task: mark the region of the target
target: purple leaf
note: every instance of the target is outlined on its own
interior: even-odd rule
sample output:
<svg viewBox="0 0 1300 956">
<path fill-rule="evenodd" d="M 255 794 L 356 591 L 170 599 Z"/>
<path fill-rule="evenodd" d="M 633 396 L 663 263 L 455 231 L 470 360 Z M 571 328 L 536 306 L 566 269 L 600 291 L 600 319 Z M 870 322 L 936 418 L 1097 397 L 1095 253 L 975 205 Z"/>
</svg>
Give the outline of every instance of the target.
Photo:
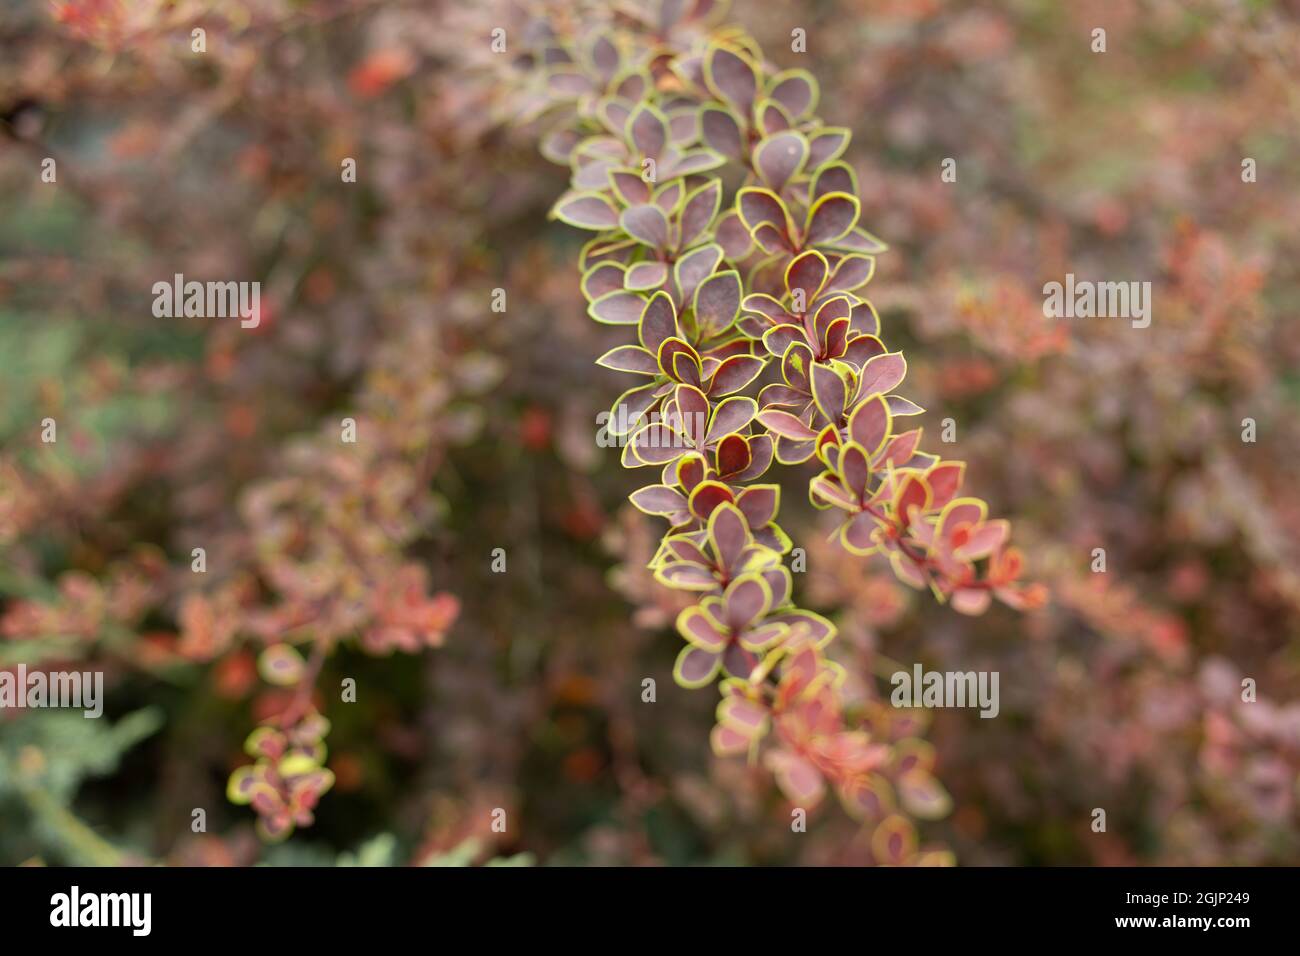
<svg viewBox="0 0 1300 956">
<path fill-rule="evenodd" d="M 873 357 L 863 366 L 858 387 L 858 396 L 867 396 L 888 393 L 898 386 L 903 380 L 906 374 L 907 367 L 905 358 L 901 352 L 893 352 Z"/>
<path fill-rule="evenodd" d="M 715 371 L 710 382 L 709 394 L 718 397 L 729 395 L 742 390 L 752 382 L 763 370 L 765 362 L 756 356 L 746 355 L 735 355 L 724 360 Z"/>
<path fill-rule="evenodd" d="M 756 415 L 759 423 L 776 435 L 789 438 L 796 441 L 809 441 L 816 438 L 817 433 L 796 416 L 788 412 L 778 409 L 765 409 Z"/>
<path fill-rule="evenodd" d="M 697 324 L 707 337 L 719 334 L 733 323 L 739 310 L 741 295 L 741 285 L 738 273 L 734 269 L 709 276 L 699 285 L 694 296 L 694 309 Z"/>
<path fill-rule="evenodd" d="M 596 364 L 609 369 L 640 374 L 656 375 L 660 372 L 656 357 L 641 347 L 628 345 L 614 348 L 597 359 Z"/>
<path fill-rule="evenodd" d="M 849 435 L 852 440 L 866 450 L 869 456 L 874 456 L 882 446 L 889 435 L 891 424 L 891 417 L 882 395 L 872 395 L 854 410 L 849 421 Z"/>
<path fill-rule="evenodd" d="M 752 236 L 735 210 L 723 214 L 715 226 L 715 237 L 727 259 L 736 262 L 743 260 L 748 254 L 753 245 Z"/>
<path fill-rule="evenodd" d="M 756 402 L 752 398 L 741 396 L 733 396 L 722 401 L 714 408 L 706 439 L 706 444 L 719 440 L 722 436 L 739 432 L 753 421 L 758 411 Z"/>
<path fill-rule="evenodd" d="M 788 211 L 783 203 L 771 190 L 752 187 L 747 187 L 739 191 L 737 198 L 737 209 L 742 220 L 750 231 L 754 232 L 763 224 L 769 224 L 782 236 L 788 237 L 791 231 L 791 222 Z"/>
<path fill-rule="evenodd" d="M 627 140 L 643 158 L 659 159 L 663 152 L 668 137 L 666 120 L 658 110 L 643 101 L 634 109 L 627 122 L 626 133 Z"/>
<path fill-rule="evenodd" d="M 625 170 L 611 169 L 608 174 L 612 186 L 616 194 L 621 198 L 625 205 L 632 206 L 649 203 L 651 196 L 650 187 L 639 174 Z"/>
<path fill-rule="evenodd" d="M 850 137 L 849 129 L 837 128 L 825 128 L 810 136 L 810 155 L 808 165 L 810 169 L 818 169 L 839 157 L 847 147 Z"/>
<path fill-rule="evenodd" d="M 802 134 L 792 131 L 785 131 L 769 137 L 758 144 L 754 151 L 754 166 L 768 186 L 779 193 L 788 181 L 801 173 L 809 151 L 809 146 Z"/>
<path fill-rule="evenodd" d="M 860 445 L 855 442 L 844 446 L 840 454 L 839 467 L 845 485 L 860 501 L 865 499 L 872 469 L 867 454 Z"/>
<path fill-rule="evenodd" d="M 786 286 L 792 296 L 800 290 L 803 308 L 798 311 L 803 314 L 809 311 L 825 283 L 828 272 L 828 264 L 826 258 L 817 250 L 809 250 L 793 258 L 787 267 L 785 277 Z"/>
<path fill-rule="evenodd" d="M 696 689 L 707 685 L 715 679 L 721 664 L 721 655 L 688 644 L 680 653 L 674 667 L 674 678 L 679 685 L 689 689 Z"/>
<path fill-rule="evenodd" d="M 742 490 L 735 502 L 745 516 L 750 527 L 754 529 L 760 528 L 775 519 L 779 507 L 780 489 L 778 485 L 771 484 L 752 486 Z"/>
<path fill-rule="evenodd" d="M 840 192 L 852 195 L 858 195 L 856 177 L 851 167 L 842 162 L 828 163 L 820 169 L 814 179 L 813 189 L 811 195 L 813 201 L 833 192 Z"/>
<path fill-rule="evenodd" d="M 790 116 L 797 119 L 809 113 L 815 108 L 818 97 L 817 83 L 810 74 L 801 70 L 783 71 L 772 79 L 769 95 L 780 103 Z"/>
<path fill-rule="evenodd" d="M 598 322 L 616 325 L 633 325 L 637 323 L 645 306 L 645 300 L 638 294 L 628 291 L 615 291 L 600 297 L 591 303 L 587 313 Z"/>
<path fill-rule="evenodd" d="M 827 287 L 830 291 L 843 292 L 851 292 L 867 284 L 873 276 L 875 267 L 875 258 L 855 254 L 845 256 L 836 264 Z M 864 329 L 860 331 L 875 331 Z"/>
<path fill-rule="evenodd" d="M 742 152 L 742 142 L 740 126 L 732 113 L 727 110 L 712 106 L 704 108 L 701 115 L 702 140 L 711 148 L 729 159 L 738 159 Z"/>
<path fill-rule="evenodd" d="M 726 611 L 725 623 L 734 631 L 743 631 L 766 613 L 770 606 L 771 594 L 766 581 L 759 575 L 746 575 L 730 583 L 723 594 Z"/>
<path fill-rule="evenodd" d="M 643 311 L 638 315 L 640 341 L 645 348 L 658 356 L 660 348 L 666 340 L 679 335 L 676 314 L 671 298 L 665 292 L 656 292 L 644 306 Z"/>
<path fill-rule="evenodd" d="M 729 641 L 729 636 L 707 611 L 697 605 L 687 608 L 679 615 L 676 623 L 679 633 L 692 644 L 702 649 L 719 654 L 726 646 Z"/>
<path fill-rule="evenodd" d="M 716 456 L 719 475 L 729 478 L 748 467 L 752 460 L 752 456 L 747 438 L 737 434 L 730 434 L 723 437 L 718 444 Z"/>
<path fill-rule="evenodd" d="M 717 214 L 722 199 L 722 185 L 720 180 L 714 179 L 687 197 L 680 216 L 681 232 L 679 247 L 690 248 L 699 238 L 705 234 Z"/>
<path fill-rule="evenodd" d="M 744 483 L 755 480 L 763 475 L 771 465 L 773 458 L 773 442 L 770 434 L 765 433 L 754 436 L 748 438 L 748 448 L 751 458 L 750 462 L 743 470 L 730 476 L 733 481 Z"/>
<path fill-rule="evenodd" d="M 647 204 L 632 207 L 623 211 L 620 221 L 621 228 L 631 236 L 644 244 L 656 249 L 666 248 L 668 242 L 669 224 L 664 212 L 656 205 Z"/>
<path fill-rule="evenodd" d="M 739 560 L 750 539 L 750 532 L 742 514 L 734 504 L 724 504 L 715 509 L 709 520 L 708 527 L 708 536 L 720 565 L 725 568 L 733 568 Z"/>
<path fill-rule="evenodd" d="M 857 221 L 860 209 L 860 202 L 856 197 L 843 193 L 831 193 L 817 200 L 810 210 L 805 239 L 806 243 L 812 245 L 832 242 L 843 237 L 850 232 Z"/>
<path fill-rule="evenodd" d="M 712 46 L 706 54 L 704 66 L 706 83 L 713 93 L 733 106 L 743 116 L 747 117 L 751 115 L 758 88 L 758 74 L 753 65 L 746 59 L 731 50 L 718 46 Z"/>
<path fill-rule="evenodd" d="M 589 302 L 609 293 L 623 289 L 624 275 L 625 270 L 622 265 L 612 262 L 602 262 L 587 271 L 581 281 L 582 292 Z"/>
<path fill-rule="evenodd" d="M 668 265 L 662 262 L 653 261 L 649 262 L 640 262 L 633 265 L 626 271 L 625 284 L 629 290 L 638 291 L 658 290 L 662 287 L 668 276 Z"/>
<path fill-rule="evenodd" d="M 847 388 L 842 377 L 831 366 L 817 363 L 813 365 L 811 371 L 812 394 L 819 410 L 830 424 L 837 425 L 843 415 L 847 397 Z"/>
<path fill-rule="evenodd" d="M 553 212 L 555 216 L 565 222 L 578 228 L 593 230 L 602 230 L 615 227 L 618 223 L 618 215 L 616 207 L 606 196 L 592 192 L 585 192 L 571 195 L 560 200 L 554 208 Z"/>
<path fill-rule="evenodd" d="M 671 515 L 687 510 L 687 500 L 678 490 L 667 485 L 659 484 L 646 486 L 633 492 L 630 496 L 630 500 L 635 507 L 648 514 L 657 515 Z"/>
</svg>

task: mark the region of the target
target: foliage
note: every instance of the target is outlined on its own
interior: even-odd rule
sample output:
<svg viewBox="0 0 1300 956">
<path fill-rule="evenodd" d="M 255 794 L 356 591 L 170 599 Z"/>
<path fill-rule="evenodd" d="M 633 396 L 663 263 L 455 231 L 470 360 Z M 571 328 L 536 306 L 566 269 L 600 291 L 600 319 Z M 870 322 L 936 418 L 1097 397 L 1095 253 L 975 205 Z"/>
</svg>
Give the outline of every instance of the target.
<svg viewBox="0 0 1300 956">
<path fill-rule="evenodd" d="M 829 780 L 847 808 L 877 821 L 884 830 L 907 823 L 880 815 L 880 795 L 906 759 L 844 719 L 836 688 L 844 676 L 821 652 L 836 630 L 828 620 L 793 604 L 790 573 L 781 564 L 793 541 L 777 522 L 781 487 L 756 483 L 774 462 L 796 466 L 815 459 L 824 470 L 807 485 L 814 505 L 845 511 L 837 536 L 854 555 L 884 554 L 901 580 L 973 615 L 986 610 L 991 594 L 1018 608 L 1040 606 L 1044 592 L 1017 584 L 1023 559 L 1007 545 L 1008 523 L 988 520 L 984 501 L 960 495 L 966 466 L 920 450 L 921 429 L 906 429 L 903 420 L 924 410 L 895 391 L 906 376 L 906 360 L 881 342 L 879 315 L 860 295 L 886 245 L 861 226 L 854 172 L 838 159 L 850 145 L 849 130 L 828 126 L 811 111 L 821 98 L 816 81 L 807 71 L 781 71 L 767 64 L 753 39 L 736 30 L 708 32 L 722 6 L 700 2 L 657 6 L 648 23 L 595 21 L 569 33 L 559 29 L 517 62 L 532 71 L 528 112 L 545 116 L 544 153 L 571 170 L 571 188 L 554 205 L 553 216 L 597 235 L 581 248 L 582 289 L 596 322 L 635 328 L 635 342 L 612 348 L 597 363 L 651 381 L 622 393 L 610 414 L 610 434 L 624 438 L 623 466 L 661 468 L 661 481 L 633 492 L 632 503 L 671 525 L 650 565 L 661 585 L 704 595 L 677 618 L 685 643 L 673 673 L 679 684 L 696 689 L 723 677 L 713 750 L 757 758 L 770 731 L 777 742 L 761 756 L 796 806 L 815 806 Z M 724 163 L 745 177 L 726 202 Z"/>
</svg>

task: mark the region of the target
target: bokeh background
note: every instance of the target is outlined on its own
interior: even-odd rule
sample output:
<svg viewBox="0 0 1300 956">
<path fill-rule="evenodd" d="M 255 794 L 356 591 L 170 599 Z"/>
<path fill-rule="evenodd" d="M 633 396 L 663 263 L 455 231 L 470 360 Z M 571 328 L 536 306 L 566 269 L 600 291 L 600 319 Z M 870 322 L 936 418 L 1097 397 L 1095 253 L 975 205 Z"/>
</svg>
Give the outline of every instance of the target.
<svg viewBox="0 0 1300 956">
<path fill-rule="evenodd" d="M 0 664 L 104 670 L 109 694 L 102 721 L 58 711 L 0 711 L 0 863 L 347 864 L 854 864 L 870 858 L 865 828 L 829 802 L 800 834 L 767 773 L 709 753 L 714 694 L 672 684 L 674 599 L 644 571 L 662 529 L 624 501 L 641 482 L 595 441 L 595 419 L 621 385 L 591 362 L 614 341 L 585 317 L 575 262 L 582 237 L 545 215 L 567 177 L 536 154 L 537 129 L 503 124 L 509 92 L 490 67 L 489 32 L 527 21 L 518 8 L 499 2 L 7 2 L 0 4 Z M 966 864 L 1275 864 L 1300 862 L 1300 322 L 1300 4 L 1265 0 L 737 1 L 731 14 L 780 66 L 809 68 L 822 83 L 821 116 L 853 130 L 865 225 L 891 244 L 868 290 L 892 347 L 904 349 L 929 436 L 952 417 L 970 488 L 1008 518 L 1051 602 L 1042 612 L 962 618 L 829 544 L 788 474 L 789 529 L 809 554 L 797 593 L 841 627 L 834 650 L 862 707 L 887 698 L 896 666 L 1001 672 L 1001 716 L 936 710 L 915 733 L 952 800 L 943 817 L 915 821 L 922 841 Z M 289 623 L 338 642 L 318 680 L 336 781 L 311 826 L 268 846 L 223 790 L 249 730 L 284 701 L 256 672 L 264 637 Z M 1067 274 L 1153 282 L 1153 324 L 1043 318 L 1041 285 Z M 151 286 L 174 275 L 262 282 L 263 323 L 153 317 Z M 441 646 L 411 655 L 359 636 L 459 604 Z M 359 420 L 359 445 L 339 445 L 341 417 Z M 336 687 L 356 679 L 358 702 L 341 705 Z M 191 573 L 190 549 L 202 546 L 209 570 Z M 43 158 L 57 159 L 57 183 L 40 181 Z M 57 420 L 57 444 L 40 442 L 44 418 Z M 207 53 L 191 52 L 193 26 L 206 29 Z M 943 159 L 957 159 L 957 183 L 940 181 Z M 790 51 L 793 28 L 806 30 L 808 53 Z M 641 701 L 643 678 L 657 679 L 657 702 Z M 1091 52 L 1094 28 L 1107 30 L 1107 52 Z M 490 569 L 495 547 L 508 553 L 506 574 Z M 358 182 L 342 183 L 339 164 L 351 157 Z M 506 833 L 489 828 L 495 807 L 507 811 Z M 1253 679 L 1259 699 L 1242 703 L 1241 679 Z M 1106 573 L 1092 572 L 1093 548 L 1106 549 Z"/>
</svg>

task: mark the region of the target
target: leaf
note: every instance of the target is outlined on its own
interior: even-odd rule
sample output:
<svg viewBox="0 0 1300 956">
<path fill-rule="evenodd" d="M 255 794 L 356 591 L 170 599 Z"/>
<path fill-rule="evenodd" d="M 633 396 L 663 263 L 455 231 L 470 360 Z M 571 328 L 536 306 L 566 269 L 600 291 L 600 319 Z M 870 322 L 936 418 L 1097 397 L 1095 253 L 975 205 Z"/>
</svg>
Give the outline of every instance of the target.
<svg viewBox="0 0 1300 956">
<path fill-rule="evenodd" d="M 697 287 L 694 298 L 694 309 L 697 323 L 707 338 L 718 335 L 730 327 L 738 315 L 741 298 L 741 283 L 738 273 L 734 270 L 712 274 Z"/>
<path fill-rule="evenodd" d="M 628 119 L 626 129 L 626 140 L 643 158 L 659 159 L 663 153 L 668 137 L 667 120 L 655 107 L 643 101 L 636 106 Z"/>
<path fill-rule="evenodd" d="M 646 486 L 635 491 L 629 497 L 630 502 L 644 513 L 655 515 L 673 515 L 687 510 L 687 499 L 676 489 L 667 485 L 659 484 Z"/>
<path fill-rule="evenodd" d="M 668 166 L 668 175 L 680 177 L 704 173 L 718 168 L 726 163 L 726 156 L 710 148 L 701 147 L 682 153 L 676 160 Z"/>
<path fill-rule="evenodd" d="M 613 203 L 604 195 L 594 192 L 580 192 L 561 199 L 551 212 L 558 219 L 578 228 L 590 230 L 604 230 L 616 227 L 619 221 L 618 211 Z"/>
<path fill-rule="evenodd" d="M 751 528 L 760 528 L 774 520 L 779 510 L 780 496 L 780 486 L 775 484 L 752 485 L 742 490 L 736 499 L 736 503 L 744 515 Z"/>
<path fill-rule="evenodd" d="M 691 493 L 688 507 L 691 513 L 700 520 L 706 521 L 717 506 L 734 500 L 734 496 L 729 487 L 721 482 L 713 481 L 702 481 L 695 487 Z"/>
<path fill-rule="evenodd" d="M 757 413 L 757 404 L 753 398 L 742 396 L 733 396 L 723 400 L 714 408 L 706 439 L 707 444 L 718 440 L 725 435 L 737 433 L 749 425 Z"/>
<path fill-rule="evenodd" d="M 676 314 L 671 297 L 665 292 L 661 291 L 655 293 L 644 305 L 638 319 L 638 333 L 642 345 L 657 356 L 664 342 L 670 338 L 677 337 L 679 332 Z"/>
<path fill-rule="evenodd" d="M 570 128 L 560 128 L 551 131 L 542 138 L 540 149 L 543 156 L 550 161 L 559 165 L 568 165 L 574 148 L 581 138 L 580 133 Z"/>
<path fill-rule="evenodd" d="M 865 500 L 872 471 L 871 459 L 865 449 L 856 442 L 850 442 L 841 449 L 838 466 L 845 487 L 854 494 L 859 502 Z"/>
<path fill-rule="evenodd" d="M 944 508 L 958 493 L 963 483 L 966 466 L 965 462 L 943 462 L 930 469 L 926 476 L 933 493 L 933 507 L 940 509 Z"/>
<path fill-rule="evenodd" d="M 735 480 L 735 476 L 748 467 L 752 460 L 749 443 L 747 437 L 733 433 L 725 435 L 719 440 L 716 455 L 718 472 L 723 477 L 729 480 Z"/>
<path fill-rule="evenodd" d="M 708 524 L 708 538 L 720 565 L 724 568 L 732 568 L 736 566 L 750 538 L 748 527 L 740 510 L 733 503 L 726 503 L 716 508 L 710 517 Z"/>
<path fill-rule="evenodd" d="M 888 251 L 888 246 L 881 240 L 861 227 L 856 227 L 846 235 L 826 244 L 835 249 L 870 255 L 876 255 Z"/>
<path fill-rule="evenodd" d="M 284 643 L 278 643 L 269 646 L 263 650 L 258 659 L 258 670 L 263 679 L 269 683 L 278 686 L 292 686 L 299 683 L 305 671 L 305 661 L 296 648 Z"/>
<path fill-rule="evenodd" d="M 701 113 L 701 124 L 702 138 L 708 146 L 729 159 L 736 160 L 742 155 L 742 143 L 741 124 L 730 110 L 714 106 L 705 106 Z"/>
<path fill-rule="evenodd" d="M 781 104 L 791 117 L 798 119 L 814 111 L 818 102 L 819 94 L 817 81 L 808 71 L 800 69 L 792 69 L 783 71 L 773 76 L 769 83 L 769 96 Z"/>
<path fill-rule="evenodd" d="M 665 566 L 655 571 L 656 580 L 668 587 L 680 590 L 699 591 L 708 591 L 713 589 L 717 583 L 711 571 L 706 568 L 686 563 L 678 563 Z"/>
<path fill-rule="evenodd" d="M 677 458 L 681 453 L 689 448 L 685 435 L 662 422 L 652 422 L 643 426 L 634 433 L 629 443 L 629 447 L 636 460 L 648 465 L 664 464 Z"/>
<path fill-rule="evenodd" d="M 620 290 L 606 294 L 591 302 L 588 308 L 588 314 L 598 322 L 615 325 L 636 325 L 645 307 L 646 300 L 640 295 L 632 291 Z"/>
<path fill-rule="evenodd" d="M 692 301 L 695 290 L 703 280 L 714 271 L 723 258 L 723 249 L 716 243 L 711 243 L 693 250 L 679 258 L 674 268 L 674 275 L 682 301 Z"/>
<path fill-rule="evenodd" d="M 714 372 L 709 384 L 709 395 L 714 396 L 726 396 L 742 390 L 758 377 L 765 366 L 765 361 L 755 356 L 741 354 L 732 356 L 723 361 Z"/>
<path fill-rule="evenodd" d="M 803 168 L 809 152 L 809 144 L 802 134 L 791 130 L 770 136 L 759 143 L 754 149 L 754 166 L 766 184 L 775 191 L 779 193 L 790 180 L 799 175 Z"/>
<path fill-rule="evenodd" d="M 596 364 L 609 369 L 637 374 L 657 375 L 660 371 L 656 356 L 640 346 L 620 346 L 610 350 L 596 360 Z"/>
<path fill-rule="evenodd" d="M 905 378 L 907 369 L 906 360 L 901 352 L 892 352 L 873 357 L 864 365 L 860 376 L 857 394 L 863 396 L 888 393 L 898 386 Z"/>
<path fill-rule="evenodd" d="M 764 578 L 755 574 L 746 574 L 732 581 L 724 591 L 725 623 L 734 631 L 744 631 L 766 613 L 771 605 L 772 595 L 770 587 Z"/>
<path fill-rule="evenodd" d="M 751 116 L 758 89 L 758 71 L 747 59 L 727 48 L 715 45 L 706 52 L 704 63 L 705 82 L 711 92 L 734 107 L 741 116 Z"/>
<path fill-rule="evenodd" d="M 814 363 L 811 370 L 811 379 L 812 393 L 818 409 L 830 425 L 838 427 L 844 412 L 847 400 L 847 388 L 841 375 L 831 366 L 819 363 Z"/>
<path fill-rule="evenodd" d="M 623 211 L 619 221 L 621 228 L 629 235 L 653 249 L 663 249 L 667 247 L 669 235 L 669 224 L 665 213 L 656 205 L 649 204 L 632 207 Z"/>
<path fill-rule="evenodd" d="M 676 626 L 682 637 L 697 647 L 717 654 L 724 650 L 729 641 L 729 636 L 726 632 L 722 623 L 718 621 L 701 606 L 695 605 L 683 609 L 677 617 Z"/>
<path fill-rule="evenodd" d="M 615 402 L 611 410 L 606 429 L 609 435 L 616 438 L 626 435 L 639 425 L 643 416 L 658 400 L 656 393 L 660 385 L 653 382 L 649 384 L 636 386 L 623 393 Z"/>
<path fill-rule="evenodd" d="M 789 114 L 781 104 L 771 98 L 760 100 L 756 110 L 758 131 L 764 137 L 773 135 L 791 129 L 793 122 Z"/>
<path fill-rule="evenodd" d="M 683 206 L 680 221 L 681 234 L 678 244 L 679 248 L 689 248 L 706 234 L 718 212 L 722 197 L 722 185 L 720 180 L 714 179 L 688 195 Z"/>
<path fill-rule="evenodd" d="M 622 290 L 624 286 L 625 267 L 618 263 L 605 261 L 591 267 L 583 276 L 580 283 L 582 292 L 589 303 L 602 296 L 615 291 Z"/>
<path fill-rule="evenodd" d="M 819 804 L 824 795 L 825 782 L 821 774 L 812 763 L 805 758 L 791 751 L 785 750 L 776 750 L 767 754 L 766 761 L 784 795 L 792 803 L 804 809 L 811 809 Z"/>
<path fill-rule="evenodd" d="M 897 781 L 898 794 L 905 810 L 914 817 L 924 820 L 941 819 L 949 813 L 952 807 L 951 797 L 939 782 L 930 774 L 922 770 L 912 770 L 901 775 Z"/>
<path fill-rule="evenodd" d="M 589 48 L 589 58 L 592 65 L 606 83 L 614 77 L 619 70 L 621 59 L 617 46 L 606 36 L 602 34 L 595 37 Z"/>
<path fill-rule="evenodd" d="M 801 293 L 803 304 L 802 314 L 808 313 L 825 284 L 829 269 L 826 257 L 816 250 L 809 250 L 793 258 L 786 269 L 785 282 L 788 291 L 793 296 L 797 291 Z"/>
<path fill-rule="evenodd" d="M 873 458 L 883 446 L 890 433 L 891 425 L 891 414 L 881 395 L 876 394 L 869 397 L 852 412 L 848 425 L 849 437 L 864 449 Z"/>
<path fill-rule="evenodd" d="M 796 416 L 788 412 L 777 409 L 765 409 L 757 414 L 757 420 L 772 433 L 798 441 L 812 440 L 816 437 L 817 433 Z"/>
<path fill-rule="evenodd" d="M 876 261 L 873 257 L 856 254 L 843 256 L 836 265 L 828 283 L 828 290 L 838 292 L 852 292 L 868 283 L 874 274 Z M 877 318 L 875 328 L 860 328 L 859 331 L 875 333 L 879 327 Z M 868 303 L 862 303 L 868 310 L 872 309 Z"/>
<path fill-rule="evenodd" d="M 832 162 L 824 165 L 817 171 L 814 177 L 811 197 L 814 201 L 832 192 L 840 192 L 855 196 L 859 193 L 855 171 L 848 164 L 841 162 Z"/>
<path fill-rule="evenodd" d="M 255 789 L 260 781 L 260 779 L 252 765 L 247 765 L 235 769 L 228 779 L 226 794 L 228 800 L 232 803 L 239 805 L 246 805 L 251 802 Z"/>
<path fill-rule="evenodd" d="M 714 233 L 718 243 L 728 259 L 735 262 L 740 262 L 747 256 L 753 245 L 752 235 L 737 212 L 731 209 L 721 216 L 715 226 Z"/>
<path fill-rule="evenodd" d="M 811 245 L 829 243 L 841 238 L 850 232 L 857 221 L 860 210 L 860 202 L 857 197 L 842 193 L 831 193 L 816 200 L 810 209 L 804 243 Z"/>
<path fill-rule="evenodd" d="M 687 689 L 696 689 L 706 686 L 714 681 L 721 667 L 721 655 L 688 644 L 679 654 L 673 669 L 673 676 L 676 683 Z"/>
<path fill-rule="evenodd" d="M 738 192 L 736 202 L 736 208 L 747 229 L 753 234 L 764 224 L 771 226 L 781 237 L 787 237 L 793 232 L 793 223 L 786 207 L 779 197 L 769 189 L 746 187 Z"/>
<path fill-rule="evenodd" d="M 836 633 L 836 627 L 831 621 L 821 615 L 809 610 L 796 609 L 770 616 L 766 621 L 782 624 L 792 629 L 797 629 L 818 647 L 822 647 L 833 639 Z"/>
<path fill-rule="evenodd" d="M 625 277 L 625 285 L 629 291 L 648 291 L 660 289 L 668 278 L 668 266 L 665 262 L 651 261 L 634 263 L 627 271 Z"/>
<path fill-rule="evenodd" d="M 851 137 L 850 130 L 840 127 L 822 128 L 810 137 L 810 155 L 808 163 L 809 168 L 815 170 L 839 158 L 847 147 Z"/>
</svg>

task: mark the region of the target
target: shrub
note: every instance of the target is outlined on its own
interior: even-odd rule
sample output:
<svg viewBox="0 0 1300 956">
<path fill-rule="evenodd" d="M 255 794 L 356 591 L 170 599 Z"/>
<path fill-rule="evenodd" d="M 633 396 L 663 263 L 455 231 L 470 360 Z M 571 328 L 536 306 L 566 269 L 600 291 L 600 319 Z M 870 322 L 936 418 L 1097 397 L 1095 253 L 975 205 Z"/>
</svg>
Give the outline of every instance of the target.
<svg viewBox="0 0 1300 956">
<path fill-rule="evenodd" d="M 816 467 L 806 486 L 813 505 L 841 513 L 837 539 L 852 554 L 885 556 L 898 578 L 967 614 L 981 614 L 994 596 L 1017 609 L 1040 605 L 1045 592 L 1019 583 L 1022 564 L 1005 520 L 989 520 L 986 502 L 962 493 L 966 466 L 920 449 L 921 432 L 906 421 L 924 410 L 898 392 L 908 369 L 903 355 L 883 344 L 879 315 L 862 294 L 886 245 L 860 225 L 855 173 L 841 158 L 850 141 L 849 130 L 825 125 L 816 115 L 819 85 L 806 70 L 774 70 L 744 32 L 713 27 L 722 7 L 701 2 L 653 5 L 644 18 L 620 13 L 577 30 L 566 21 L 519 61 L 524 117 L 544 117 L 543 153 L 571 170 L 571 187 L 552 208 L 554 217 L 595 235 L 580 250 L 581 287 L 594 321 L 627 329 L 628 340 L 596 361 L 640 381 L 616 398 L 606 428 L 623 443 L 623 466 L 659 469 L 659 480 L 632 493 L 634 506 L 669 523 L 651 566 L 662 586 L 699 595 L 675 622 L 684 642 L 673 675 L 685 688 L 719 685 L 721 696 L 711 742 L 716 753 L 763 759 L 793 803 L 811 808 L 830 784 L 851 813 L 881 818 L 886 773 L 914 792 L 939 792 L 925 761 L 904 758 L 845 715 L 837 691 L 845 675 L 821 651 L 836 634 L 831 621 L 794 603 L 792 576 L 783 563 L 793 541 L 778 522 L 782 486 L 760 481 L 773 465 Z M 887 860 L 901 857 L 892 817 L 882 823 Z M 915 800 L 933 810 L 944 800 Z"/>
</svg>

